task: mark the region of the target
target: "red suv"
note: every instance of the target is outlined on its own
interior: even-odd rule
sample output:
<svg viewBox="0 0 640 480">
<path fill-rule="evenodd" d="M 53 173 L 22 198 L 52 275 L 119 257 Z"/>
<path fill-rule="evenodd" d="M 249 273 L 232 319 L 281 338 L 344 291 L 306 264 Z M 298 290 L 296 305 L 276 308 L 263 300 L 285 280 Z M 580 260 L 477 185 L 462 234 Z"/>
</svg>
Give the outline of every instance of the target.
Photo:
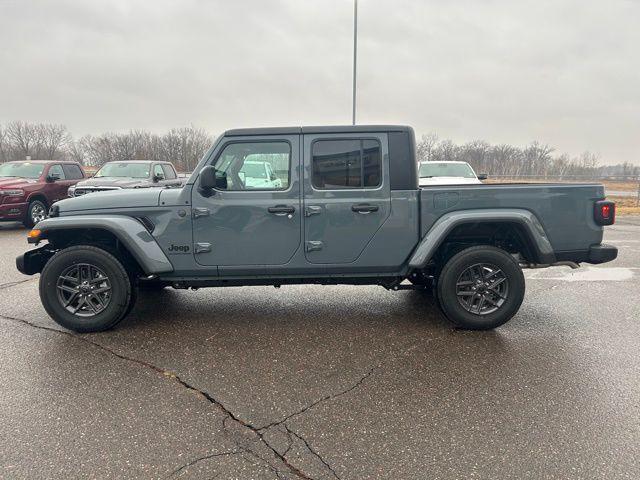
<svg viewBox="0 0 640 480">
<path fill-rule="evenodd" d="M 0 221 L 21 221 L 25 226 L 30 227 L 46 217 L 50 206 L 56 201 L 66 198 L 68 188 L 86 177 L 81 165 L 75 162 L 57 161 L 27 161 L 17 161 L 0 164 Z"/>
</svg>

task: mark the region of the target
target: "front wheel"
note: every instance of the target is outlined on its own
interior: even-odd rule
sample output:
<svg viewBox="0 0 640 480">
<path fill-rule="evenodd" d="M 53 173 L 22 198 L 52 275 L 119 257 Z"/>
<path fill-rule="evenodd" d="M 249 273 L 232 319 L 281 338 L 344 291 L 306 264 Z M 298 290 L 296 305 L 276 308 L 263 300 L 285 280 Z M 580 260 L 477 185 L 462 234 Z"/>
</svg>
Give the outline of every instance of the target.
<svg viewBox="0 0 640 480">
<path fill-rule="evenodd" d="M 512 318 L 521 306 L 525 291 L 525 281 L 521 268 L 513 257 L 503 250 L 490 246 L 479 246 L 466 249 L 456 254 L 445 264 L 438 279 L 437 292 L 441 307 L 448 319 L 457 327 L 474 330 L 483 330 L 495 328 L 505 323 Z"/>
<path fill-rule="evenodd" d="M 135 299 L 135 293 L 126 270 L 118 259 L 104 250 L 93 246 L 83 245 L 66 248 L 56 253 L 46 264 L 41 274 L 39 288 L 41 300 L 46 311 L 55 322 L 68 329 L 80 332 L 96 332 L 112 328 L 128 313 Z"/>
<path fill-rule="evenodd" d="M 40 200 L 32 200 L 29 204 L 27 210 L 26 217 L 23 223 L 28 228 L 32 228 L 36 224 L 41 221 L 47 218 L 47 208 L 44 202 Z"/>
</svg>

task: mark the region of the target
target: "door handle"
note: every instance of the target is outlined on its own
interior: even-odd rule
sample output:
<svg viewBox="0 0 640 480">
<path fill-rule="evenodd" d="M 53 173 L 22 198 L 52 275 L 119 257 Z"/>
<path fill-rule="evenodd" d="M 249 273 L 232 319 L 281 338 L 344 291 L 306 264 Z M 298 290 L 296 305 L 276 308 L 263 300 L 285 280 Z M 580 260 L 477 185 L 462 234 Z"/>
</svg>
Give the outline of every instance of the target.
<svg viewBox="0 0 640 480">
<path fill-rule="evenodd" d="M 375 205 L 365 204 L 354 204 L 351 208 L 352 211 L 358 213 L 363 214 L 367 214 L 378 211 L 379 207 Z"/>
<path fill-rule="evenodd" d="M 281 205 L 277 205 L 273 207 L 270 207 L 267 209 L 269 213 L 275 214 L 277 216 L 284 216 L 291 215 L 295 212 L 295 208 L 293 206 Z"/>
<path fill-rule="evenodd" d="M 206 208 L 196 207 L 192 209 L 192 215 L 194 219 L 200 218 L 201 217 L 205 217 L 210 215 L 210 210 Z"/>
</svg>

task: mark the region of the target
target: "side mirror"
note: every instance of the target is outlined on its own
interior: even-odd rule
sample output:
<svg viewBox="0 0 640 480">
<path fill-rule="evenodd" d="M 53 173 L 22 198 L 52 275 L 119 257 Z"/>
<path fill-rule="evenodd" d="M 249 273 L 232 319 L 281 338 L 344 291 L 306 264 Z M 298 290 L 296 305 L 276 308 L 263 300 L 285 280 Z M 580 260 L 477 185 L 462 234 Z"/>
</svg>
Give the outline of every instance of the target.
<svg viewBox="0 0 640 480">
<path fill-rule="evenodd" d="M 60 179 L 60 175 L 57 173 L 51 173 L 47 175 L 46 180 L 48 183 L 52 183 Z"/>
<path fill-rule="evenodd" d="M 221 189 L 223 190 L 227 189 L 227 177 L 225 173 L 217 171 L 213 166 L 206 166 L 201 170 L 200 175 L 199 184 L 200 182 L 200 189 L 204 191 L 210 191 L 215 188 Z"/>
<path fill-rule="evenodd" d="M 153 182 L 156 183 L 165 179 L 164 176 L 165 175 L 160 175 L 158 174 L 153 176 Z"/>
<path fill-rule="evenodd" d="M 488 175 L 483 173 L 484 174 L 480 174 L 476 177 L 480 180 L 486 180 L 488 177 Z"/>
</svg>

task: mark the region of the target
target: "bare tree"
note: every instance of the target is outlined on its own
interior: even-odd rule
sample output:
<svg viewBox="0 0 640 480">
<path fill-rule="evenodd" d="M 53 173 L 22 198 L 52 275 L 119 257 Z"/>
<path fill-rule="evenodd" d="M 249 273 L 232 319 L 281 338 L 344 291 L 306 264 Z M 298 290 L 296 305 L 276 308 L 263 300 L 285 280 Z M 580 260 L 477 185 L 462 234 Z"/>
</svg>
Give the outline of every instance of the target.
<svg viewBox="0 0 640 480">
<path fill-rule="evenodd" d="M 0 162 L 6 162 L 8 159 L 8 155 L 7 148 L 8 146 L 6 138 L 6 132 L 2 125 L 0 125 Z"/>
<path fill-rule="evenodd" d="M 434 133 L 430 133 L 422 136 L 420 141 L 416 145 L 416 157 L 417 161 L 421 162 L 432 161 L 434 156 L 434 151 L 438 143 L 438 136 Z"/>
<path fill-rule="evenodd" d="M 12 144 L 14 156 L 18 155 L 23 158 L 30 156 L 34 153 L 34 149 L 36 142 L 36 130 L 34 125 L 19 121 L 8 123 L 7 128 L 7 137 Z"/>
<path fill-rule="evenodd" d="M 65 148 L 71 141 L 71 136 L 64 125 L 47 124 L 42 126 L 42 132 L 44 156 L 47 159 L 58 159 L 64 157 L 65 153 Z"/>
</svg>

